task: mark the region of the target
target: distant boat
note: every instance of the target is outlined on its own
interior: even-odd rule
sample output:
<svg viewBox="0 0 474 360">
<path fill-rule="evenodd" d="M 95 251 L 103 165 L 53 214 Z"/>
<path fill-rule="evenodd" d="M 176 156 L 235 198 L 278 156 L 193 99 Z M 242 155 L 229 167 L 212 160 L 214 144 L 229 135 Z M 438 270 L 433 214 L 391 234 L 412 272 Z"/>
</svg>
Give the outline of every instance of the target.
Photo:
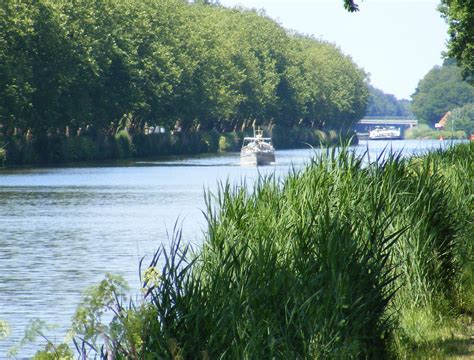
<svg viewBox="0 0 474 360">
<path fill-rule="evenodd" d="M 241 164 L 246 165 L 262 165 L 271 163 L 275 161 L 275 150 L 272 144 L 271 138 L 263 137 L 263 129 L 254 130 L 254 137 L 246 137 L 244 138 L 240 154 Z"/>
<path fill-rule="evenodd" d="M 369 132 L 369 139 L 372 140 L 401 140 L 402 138 L 401 132 L 400 128 L 396 128 L 392 126 L 388 126 L 390 127 L 377 127 Z"/>
</svg>

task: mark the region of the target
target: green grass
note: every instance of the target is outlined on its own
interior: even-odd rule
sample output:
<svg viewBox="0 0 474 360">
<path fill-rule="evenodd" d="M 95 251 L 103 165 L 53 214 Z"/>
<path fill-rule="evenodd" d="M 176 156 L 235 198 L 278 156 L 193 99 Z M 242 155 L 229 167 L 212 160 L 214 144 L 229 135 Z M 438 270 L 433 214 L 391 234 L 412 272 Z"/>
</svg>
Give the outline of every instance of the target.
<svg viewBox="0 0 474 360">
<path fill-rule="evenodd" d="M 474 213 L 473 199 L 474 179 L 474 143 L 454 147 L 444 151 L 433 152 L 423 157 L 410 160 L 414 168 L 426 167 L 432 176 L 440 177 L 446 184 L 447 199 L 444 203 L 444 207 L 451 207 L 450 214 L 444 221 L 451 229 L 450 236 L 453 240 L 452 257 L 456 264 L 446 283 L 451 284 L 440 291 L 428 291 L 429 297 L 428 303 L 411 306 L 409 302 L 400 305 L 398 315 L 398 325 L 395 332 L 394 352 L 398 358 L 407 359 L 427 359 L 468 358 L 474 355 L 472 340 L 474 307 L 474 257 L 472 236 L 474 229 L 473 225 Z"/>
<path fill-rule="evenodd" d="M 430 307 L 407 310 L 403 311 L 399 316 L 400 324 L 395 333 L 394 349 L 392 351 L 401 359 L 440 359 L 455 358 L 459 356 L 470 356 L 474 355 L 474 351 L 470 338 L 472 329 L 469 325 L 471 318 L 464 316 L 457 316 L 448 313 L 453 311 L 450 309 L 447 314 L 442 314 L 439 310 L 433 311 Z"/>
</svg>

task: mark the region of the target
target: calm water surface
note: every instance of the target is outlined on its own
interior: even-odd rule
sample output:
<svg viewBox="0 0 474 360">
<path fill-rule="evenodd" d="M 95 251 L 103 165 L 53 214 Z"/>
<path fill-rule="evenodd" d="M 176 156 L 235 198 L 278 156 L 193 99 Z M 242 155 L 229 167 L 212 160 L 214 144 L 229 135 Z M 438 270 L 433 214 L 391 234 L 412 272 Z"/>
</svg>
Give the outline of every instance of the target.
<svg viewBox="0 0 474 360">
<path fill-rule="evenodd" d="M 143 256 L 150 258 L 159 246 L 168 242 L 176 220 L 182 228 L 185 241 L 198 245 L 202 242 L 205 223 L 202 213 L 204 206 L 203 189 L 215 190 L 217 182 L 228 180 L 235 183 L 243 178 L 254 179 L 260 174 L 273 173 L 283 177 L 291 166 L 300 167 L 310 159 L 313 150 L 276 151 L 277 165 L 257 168 L 239 166 L 239 155 L 235 153 L 222 155 L 177 159 L 137 161 L 111 166 L 0 170 L 0 319 L 8 322 L 11 328 L 10 337 L 0 341 L 0 359 L 7 358 L 7 351 L 20 341 L 28 324 L 37 318 L 58 326 L 56 330 L 47 333 L 53 340 L 62 341 L 71 318 L 85 288 L 103 279 L 106 272 L 122 275 L 135 293 L 139 290 L 138 263 Z M 439 141 L 414 141 L 376 142 L 368 141 L 354 148 L 362 153 L 368 147 L 372 160 L 387 146 L 409 155 L 448 145 Z M 15 358 L 30 358 L 38 348 L 38 344 L 24 347 Z"/>
</svg>

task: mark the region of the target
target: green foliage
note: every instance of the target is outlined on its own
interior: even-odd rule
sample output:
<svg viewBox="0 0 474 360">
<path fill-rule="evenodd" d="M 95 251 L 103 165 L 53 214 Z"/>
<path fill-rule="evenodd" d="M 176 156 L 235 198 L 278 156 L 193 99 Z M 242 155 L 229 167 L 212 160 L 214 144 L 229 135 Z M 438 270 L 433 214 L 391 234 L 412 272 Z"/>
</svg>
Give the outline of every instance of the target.
<svg viewBox="0 0 474 360">
<path fill-rule="evenodd" d="M 75 359 L 74 355 L 72 351 L 67 344 L 62 343 L 57 346 L 49 343 L 44 351 L 38 351 L 33 358 L 33 360 L 71 360 Z"/>
<path fill-rule="evenodd" d="M 338 144 L 344 144 L 350 142 L 354 143 L 356 139 L 353 132 L 348 132 L 324 131 L 315 129 L 297 128 L 288 129 L 277 126 L 272 129 L 272 139 L 277 149 L 303 148 L 314 147 L 318 148 L 321 146 L 328 146 Z"/>
<path fill-rule="evenodd" d="M 16 356 L 19 350 L 26 345 L 35 341 L 40 336 L 46 343 L 43 350 L 38 350 L 32 359 L 36 360 L 55 360 L 59 359 L 64 360 L 72 360 L 75 358 L 73 352 L 70 348 L 69 345 L 64 342 L 59 344 L 55 344 L 47 337 L 46 333 L 54 330 L 56 326 L 48 324 L 40 319 L 32 320 L 29 325 L 25 330 L 25 334 L 20 343 L 8 351 L 7 355 L 12 357 Z M 10 330 L 8 326 L 4 321 L 0 321 L 0 342 L 4 336 L 10 335 Z"/>
<path fill-rule="evenodd" d="M 291 122 L 293 117 L 301 117 L 300 124 L 328 131 L 332 129 L 346 131 L 350 129 L 353 123 L 364 116 L 367 104 L 368 92 L 365 82 L 366 74 L 356 70 L 352 61 L 349 57 L 340 57 L 340 51 L 332 44 L 321 42 L 316 42 L 313 38 L 300 36 L 296 36 L 293 46 L 294 65 L 289 67 L 286 81 L 279 85 L 279 89 L 286 98 L 288 92 L 291 96 L 292 102 L 285 106 L 290 108 L 282 108 L 281 115 Z M 338 61 L 327 61 L 334 57 L 338 58 Z M 326 102 L 322 99 L 332 99 Z M 281 122 L 276 125 L 285 125 Z"/>
<path fill-rule="evenodd" d="M 360 11 L 359 10 L 358 4 L 354 3 L 356 2 L 352 0 L 344 0 L 344 7 L 347 11 L 352 12 Z"/>
<path fill-rule="evenodd" d="M 200 329 L 208 329 L 209 340 L 216 348 L 205 349 L 214 357 L 224 354 L 259 358 L 268 354 L 279 358 L 334 357 L 350 357 L 383 355 L 383 336 L 390 327 L 383 314 L 391 293 L 390 284 L 394 281 L 386 253 L 400 233 L 389 234 L 380 225 L 391 221 L 383 216 L 370 219 L 374 231 L 378 228 L 378 238 L 371 240 L 362 228 L 367 217 L 350 204 L 360 202 L 368 193 L 360 191 L 366 184 L 348 180 L 353 176 L 361 180 L 367 175 L 362 172 L 357 175 L 358 160 L 344 153 L 340 158 L 333 154 L 330 158 L 316 161 L 304 172 L 291 174 L 282 184 L 271 178 L 261 180 L 249 194 L 245 183 L 233 188 L 225 184 L 208 208 L 209 237 L 197 262 L 199 291 L 196 305 L 203 302 L 209 307 L 198 315 L 195 309 L 190 320 L 202 322 Z M 203 347 L 206 341 L 201 344 L 188 335 L 189 331 L 179 331 L 181 349 L 186 354 Z M 156 307 L 161 308 L 164 304 L 156 294 Z M 380 252 L 374 254 L 375 246 Z"/>
<path fill-rule="evenodd" d="M 396 333 L 392 351 L 401 359 L 453 359 L 461 358 L 470 354 L 469 340 L 470 334 L 468 324 L 469 320 L 464 317 L 444 316 L 429 307 L 412 309 L 407 310 L 400 315 L 400 330 Z"/>
<path fill-rule="evenodd" d="M 0 167 L 3 167 L 6 159 L 6 152 L 4 148 L 0 148 Z"/>
<path fill-rule="evenodd" d="M 203 134 L 201 139 L 202 145 L 202 146 L 206 147 L 204 152 L 210 153 L 214 153 L 218 151 L 219 149 L 220 134 L 216 131 L 215 130 L 213 131 L 207 132 Z"/>
<path fill-rule="evenodd" d="M 395 251 L 399 264 L 398 268 L 403 285 L 399 292 L 400 302 L 409 307 L 428 306 L 438 299 L 445 299 L 455 303 L 455 294 L 454 287 L 459 275 L 460 264 L 454 250 L 457 246 L 458 236 L 461 232 L 462 224 L 456 214 L 458 207 L 448 200 L 452 197 L 449 185 L 440 172 L 437 164 L 428 157 L 420 163 L 413 161 L 405 171 L 406 175 L 399 180 L 402 189 L 393 208 L 396 226 L 404 226 L 408 228 L 398 243 Z"/>
<path fill-rule="evenodd" d="M 473 262 L 474 244 L 472 241 L 472 234 L 474 230 L 474 223 L 472 220 L 474 217 L 474 169 L 472 165 L 474 162 L 474 142 L 450 149 L 444 153 L 436 152 L 429 155 L 432 161 L 439 164 L 437 171 L 448 181 L 450 190 L 452 194 L 452 205 L 456 210 L 452 221 L 460 223 L 461 225 L 458 232 L 458 245 L 456 250 L 462 269 L 459 280 L 457 284 L 458 304 L 462 311 L 468 314 L 472 314 L 474 310 L 474 271 Z"/>
<path fill-rule="evenodd" d="M 34 150 L 39 162 L 50 162 L 89 158 L 92 150 L 81 152 L 77 145 L 63 141 L 64 134 L 95 137 L 99 134 L 113 134 L 126 129 L 132 138 L 143 133 L 145 126 L 161 126 L 171 131 L 177 123 L 183 132 L 209 131 L 216 130 L 220 132 L 244 131 L 254 124 L 291 127 L 302 126 L 321 129 L 346 129 L 364 115 L 367 97 L 366 75 L 333 45 L 311 38 L 289 33 L 273 20 L 254 11 L 188 3 L 180 0 L 166 0 L 138 2 L 101 0 L 94 2 L 79 0 L 69 2 L 46 0 L 5 0 L 0 5 L 0 122 L 6 136 L 17 134 L 39 144 Z M 127 138 L 121 135 L 116 149 L 110 152 L 116 156 L 129 156 L 139 149 L 127 149 Z M 203 148 L 215 149 L 216 143 L 207 141 Z M 8 155 L 12 162 L 18 157 Z M 73 154 L 60 154 L 67 150 Z"/>
<path fill-rule="evenodd" d="M 7 322 L 0 320 L 0 340 L 2 340 L 4 338 L 9 336 L 10 334 L 10 328 Z"/>
<path fill-rule="evenodd" d="M 99 159 L 100 155 L 98 149 L 98 145 L 96 141 L 89 137 L 79 137 L 77 136 L 66 139 L 65 143 L 64 154 L 64 161 L 89 161 Z"/>
<path fill-rule="evenodd" d="M 46 342 L 46 352 L 53 351 L 54 353 L 56 348 L 52 342 L 46 337 L 45 332 L 54 330 L 57 326 L 48 324 L 46 322 L 39 319 L 35 319 L 30 322 L 28 326 L 25 330 L 24 336 L 18 344 L 8 351 L 8 356 L 15 356 L 21 348 L 28 344 L 33 342 L 39 337 L 43 338 Z"/>
<path fill-rule="evenodd" d="M 384 92 L 370 85 L 369 86 L 369 97 L 366 116 L 413 116 L 409 108 L 410 104 L 409 100 L 399 100 L 393 95 L 384 93 Z"/>
<path fill-rule="evenodd" d="M 136 304 L 125 297 L 123 281 L 110 276 L 90 292 L 76 314 L 75 329 L 82 337 L 82 346 L 77 346 L 84 356 L 99 354 L 103 358 L 136 359 L 150 356 L 156 358 L 340 358 L 385 358 L 389 356 L 407 357 L 449 353 L 439 350 L 450 334 L 466 332 L 456 319 L 458 311 L 472 312 L 472 249 L 474 176 L 472 167 L 474 142 L 412 159 L 402 159 L 400 154 L 384 153 L 372 164 L 345 149 L 328 151 L 316 157 L 306 169 L 291 171 L 285 179 L 261 178 L 251 186 L 244 181 L 238 185 L 222 184 L 216 195 L 206 194 L 208 230 L 202 248 L 194 254 L 181 241 L 181 232 L 175 229 L 170 249 L 160 249 L 142 275 L 144 296 Z M 106 309 L 113 312 L 111 321 L 104 316 Z"/>
<path fill-rule="evenodd" d="M 467 134 L 463 131 L 459 131 L 451 132 L 449 129 L 445 130 L 436 130 L 425 124 L 418 125 L 420 126 L 412 128 L 406 130 L 404 134 L 406 139 L 441 139 L 439 138 L 446 139 L 466 139 Z"/>
<path fill-rule="evenodd" d="M 106 278 L 97 285 L 93 286 L 86 290 L 84 298 L 82 302 L 77 309 L 73 321 L 73 330 L 75 334 L 81 337 L 81 339 L 95 346 L 99 340 L 104 341 L 102 337 L 110 331 L 110 327 L 107 326 L 107 321 L 103 319 L 107 311 L 114 311 L 126 298 L 126 293 L 129 289 L 122 277 L 110 274 L 106 274 Z"/>
<path fill-rule="evenodd" d="M 460 70 L 456 65 L 445 65 L 441 67 L 436 66 L 426 74 L 424 78 L 420 81 L 416 90 L 413 96 L 412 110 L 418 119 L 433 127 L 442 117 L 448 111 L 474 101 L 474 87 L 470 86 L 467 82 L 462 81 Z"/>
<path fill-rule="evenodd" d="M 451 227 L 443 237 L 443 231 L 437 234 L 441 243 L 450 237 L 452 243 L 451 254 L 458 270 L 452 273 L 449 280 L 439 285 L 449 284 L 450 290 L 436 291 L 441 287 L 435 285 L 424 292 L 432 298 L 430 302 L 424 304 L 418 303 L 418 307 L 413 301 L 414 291 L 400 306 L 399 325 L 396 331 L 395 342 L 396 353 L 402 358 L 430 358 L 443 359 L 453 355 L 468 354 L 470 331 L 468 327 L 469 320 L 459 314 L 472 314 L 474 307 L 472 300 L 474 296 L 473 286 L 474 282 L 472 259 L 473 250 L 472 235 L 474 228 L 472 220 L 474 215 L 473 199 L 474 187 L 472 164 L 474 160 L 474 143 L 470 143 L 431 153 L 422 158 L 412 160 L 412 166 L 420 171 L 427 172 L 425 177 L 438 177 L 444 180 L 440 187 L 435 190 L 438 194 L 445 193 L 449 200 L 444 202 L 440 206 L 434 199 L 430 206 L 440 208 L 439 214 L 445 214 L 444 226 Z M 432 227 L 439 229 L 439 218 Z M 444 258 L 443 252 L 437 251 Z"/>
<path fill-rule="evenodd" d="M 115 138 L 117 146 L 117 158 L 123 158 L 130 157 L 130 156 L 132 152 L 132 139 L 127 130 L 119 130 L 115 136 Z"/>
<path fill-rule="evenodd" d="M 462 69 L 463 77 L 469 82 L 474 83 L 474 45 L 473 41 L 474 35 L 474 6 L 472 1 L 454 0 L 442 0 L 439 9 L 449 26 L 448 32 L 449 36 L 448 49 L 448 56 L 456 59 Z"/>
<path fill-rule="evenodd" d="M 219 141 L 219 151 L 224 152 L 233 151 L 235 152 L 240 151 L 242 144 L 243 138 L 243 134 L 233 133 L 225 133 L 220 136 Z"/>
<path fill-rule="evenodd" d="M 453 109 L 447 120 L 446 124 L 445 129 L 451 129 L 455 131 L 464 131 L 467 135 L 474 134 L 474 103 L 468 103 L 461 107 Z"/>
</svg>

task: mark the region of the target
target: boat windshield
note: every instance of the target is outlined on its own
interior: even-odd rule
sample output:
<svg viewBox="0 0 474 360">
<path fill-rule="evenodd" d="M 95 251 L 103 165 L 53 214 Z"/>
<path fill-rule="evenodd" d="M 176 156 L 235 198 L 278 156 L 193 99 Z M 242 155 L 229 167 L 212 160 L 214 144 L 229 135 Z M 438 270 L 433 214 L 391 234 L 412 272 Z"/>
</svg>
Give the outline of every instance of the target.
<svg viewBox="0 0 474 360">
<path fill-rule="evenodd" d="M 268 144 L 271 144 L 271 138 L 249 137 L 245 137 L 243 141 L 243 145 L 245 146 L 251 143 L 259 143 L 264 142 Z"/>
</svg>

